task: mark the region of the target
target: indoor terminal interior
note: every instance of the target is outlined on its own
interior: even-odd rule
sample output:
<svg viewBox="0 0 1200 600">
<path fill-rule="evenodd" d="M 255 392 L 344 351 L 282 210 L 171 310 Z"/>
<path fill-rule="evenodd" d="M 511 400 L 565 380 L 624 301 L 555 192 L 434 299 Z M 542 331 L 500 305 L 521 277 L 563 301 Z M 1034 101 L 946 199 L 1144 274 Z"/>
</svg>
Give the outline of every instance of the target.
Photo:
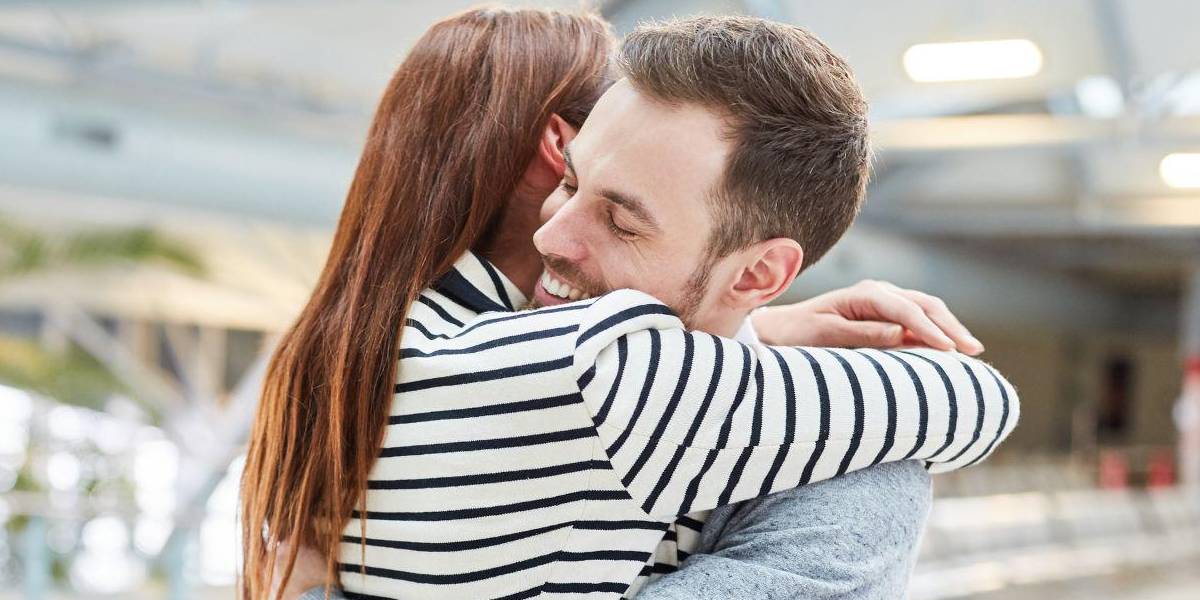
<svg viewBox="0 0 1200 600">
<path fill-rule="evenodd" d="M 238 484 L 249 431 L 271 349 L 305 304 L 321 269 L 380 94 L 412 43 L 436 20 L 476 4 L 462 0 L 43 0 L 0 2 L 0 600 L 99 598 L 234 598 L 239 567 Z M 939 296 L 987 347 L 981 358 L 1004 374 L 1021 394 L 1021 420 L 1007 441 L 982 465 L 933 477 L 934 499 L 907 594 L 912 600 L 1093 599 L 1183 600 L 1200 591 L 1200 36 L 1200 4 L 1191 0 L 596 0 L 592 5 L 621 36 L 643 21 L 700 14 L 752 15 L 803 26 L 847 59 L 868 101 L 873 164 L 865 205 L 850 232 L 777 302 L 798 301 L 864 280 L 884 280 Z M 517 4 L 577 10 L 578 2 L 544 0 Z"/>
</svg>

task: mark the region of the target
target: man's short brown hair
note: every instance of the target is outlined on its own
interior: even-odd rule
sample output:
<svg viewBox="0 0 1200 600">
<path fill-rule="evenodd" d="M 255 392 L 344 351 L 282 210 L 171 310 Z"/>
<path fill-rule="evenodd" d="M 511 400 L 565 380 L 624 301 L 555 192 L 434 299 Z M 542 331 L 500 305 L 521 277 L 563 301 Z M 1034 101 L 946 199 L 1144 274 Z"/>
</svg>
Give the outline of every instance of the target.
<svg viewBox="0 0 1200 600">
<path fill-rule="evenodd" d="M 725 256 L 761 240 L 777 237 L 793 238 L 805 251 L 803 267 L 807 267 L 824 255 L 850 226 L 863 203 L 870 165 L 866 102 L 847 64 L 811 33 L 795 26 L 749 17 L 700 17 L 640 26 L 625 38 L 620 58 L 621 69 L 637 89 L 667 104 L 695 103 L 713 110 L 727 120 L 731 149 L 724 173 L 710 203 L 715 225 L 708 251 L 714 257 Z"/>
</svg>

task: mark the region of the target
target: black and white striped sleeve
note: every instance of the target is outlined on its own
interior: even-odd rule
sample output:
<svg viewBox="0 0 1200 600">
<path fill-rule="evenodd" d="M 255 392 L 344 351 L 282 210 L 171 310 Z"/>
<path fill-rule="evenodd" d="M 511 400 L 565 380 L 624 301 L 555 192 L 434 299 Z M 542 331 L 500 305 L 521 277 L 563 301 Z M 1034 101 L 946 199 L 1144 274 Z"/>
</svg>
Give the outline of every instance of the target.
<svg viewBox="0 0 1200 600">
<path fill-rule="evenodd" d="M 1015 389 L 988 364 L 959 354 L 918 349 L 892 351 L 748 346 L 725 338 L 683 330 L 681 322 L 663 305 L 645 294 L 623 291 L 604 297 L 589 308 L 577 341 L 575 363 L 579 386 L 609 460 L 628 491 L 647 513 L 659 517 L 702 510 L 829 478 L 883 462 L 911 459 L 924 461 L 931 471 L 939 472 L 967 466 L 984 458 L 1013 430 L 1020 411 Z"/>
</svg>

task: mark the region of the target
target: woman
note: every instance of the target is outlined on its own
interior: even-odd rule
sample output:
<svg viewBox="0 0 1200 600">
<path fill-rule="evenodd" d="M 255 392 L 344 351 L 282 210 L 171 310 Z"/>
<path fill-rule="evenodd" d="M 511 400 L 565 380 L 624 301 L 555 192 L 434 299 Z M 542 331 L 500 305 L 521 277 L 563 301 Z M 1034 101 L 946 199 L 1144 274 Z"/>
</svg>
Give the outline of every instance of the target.
<svg viewBox="0 0 1200 600">
<path fill-rule="evenodd" d="M 368 475 L 381 447 L 392 402 L 401 327 L 417 297 L 470 249 L 486 259 L 527 292 L 541 273 L 541 261 L 531 242 L 542 202 L 562 176 L 560 153 L 611 81 L 608 64 L 615 43 L 606 23 L 596 16 L 537 10 L 485 9 L 469 10 L 437 23 L 419 40 L 388 85 L 375 115 L 325 267 L 309 302 L 281 342 L 271 362 L 250 443 L 242 488 L 244 568 L 242 590 L 247 598 L 265 597 L 273 588 L 283 597 L 299 547 L 309 548 L 324 559 L 324 581 L 336 581 L 336 558 L 347 517 L 365 507 Z M 876 286 L 846 292 L 779 315 L 790 320 L 797 314 L 835 320 L 790 343 L 896 345 L 905 330 L 900 326 L 872 322 L 852 331 L 840 314 L 889 316 L 938 348 L 954 346 L 942 330 L 963 341 L 967 334 L 950 315 L 915 293 Z M 849 337 L 813 337 L 821 332 Z"/>
<path fill-rule="evenodd" d="M 436 23 L 415 45 L 384 90 L 324 268 L 307 306 L 279 344 L 270 365 L 252 435 L 242 486 L 243 522 L 265 525 L 267 539 L 256 525 L 244 528 L 243 592 L 247 598 L 263 598 L 269 588 L 276 549 L 268 540 L 298 540 L 327 556 L 327 574 L 334 579 L 334 558 L 344 520 L 360 502 L 387 423 L 401 322 L 416 296 L 469 249 L 477 249 L 527 289 L 540 273 L 540 260 L 530 241 L 547 190 L 517 190 L 551 116 L 556 116 L 564 136 L 577 128 L 611 81 L 607 62 L 615 43 L 607 24 L 597 16 L 546 11 L 485 8 L 468 11 Z"/>
</svg>

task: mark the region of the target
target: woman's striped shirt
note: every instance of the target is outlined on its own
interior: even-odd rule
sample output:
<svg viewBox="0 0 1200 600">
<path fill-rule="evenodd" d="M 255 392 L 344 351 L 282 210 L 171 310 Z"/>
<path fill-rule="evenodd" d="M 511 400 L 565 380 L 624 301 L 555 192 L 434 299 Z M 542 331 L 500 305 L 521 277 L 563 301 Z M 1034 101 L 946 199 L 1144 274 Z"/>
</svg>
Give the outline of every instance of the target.
<svg viewBox="0 0 1200 600">
<path fill-rule="evenodd" d="M 687 330 L 667 306 L 638 291 L 622 290 L 591 300 L 531 311 L 513 312 L 521 293 L 490 264 L 469 253 L 412 307 L 403 332 L 395 396 L 382 450 L 370 476 L 365 513 L 355 513 L 345 529 L 340 558 L 342 583 L 350 598 L 445 598 L 618 597 L 633 595 L 647 577 L 670 569 L 694 546 L 703 511 L 889 461 L 921 459 L 936 473 L 982 460 L 1014 428 L 1019 410 L 1016 392 L 992 367 L 963 355 L 916 349 L 891 351 L 754 346 Z"/>
</svg>

